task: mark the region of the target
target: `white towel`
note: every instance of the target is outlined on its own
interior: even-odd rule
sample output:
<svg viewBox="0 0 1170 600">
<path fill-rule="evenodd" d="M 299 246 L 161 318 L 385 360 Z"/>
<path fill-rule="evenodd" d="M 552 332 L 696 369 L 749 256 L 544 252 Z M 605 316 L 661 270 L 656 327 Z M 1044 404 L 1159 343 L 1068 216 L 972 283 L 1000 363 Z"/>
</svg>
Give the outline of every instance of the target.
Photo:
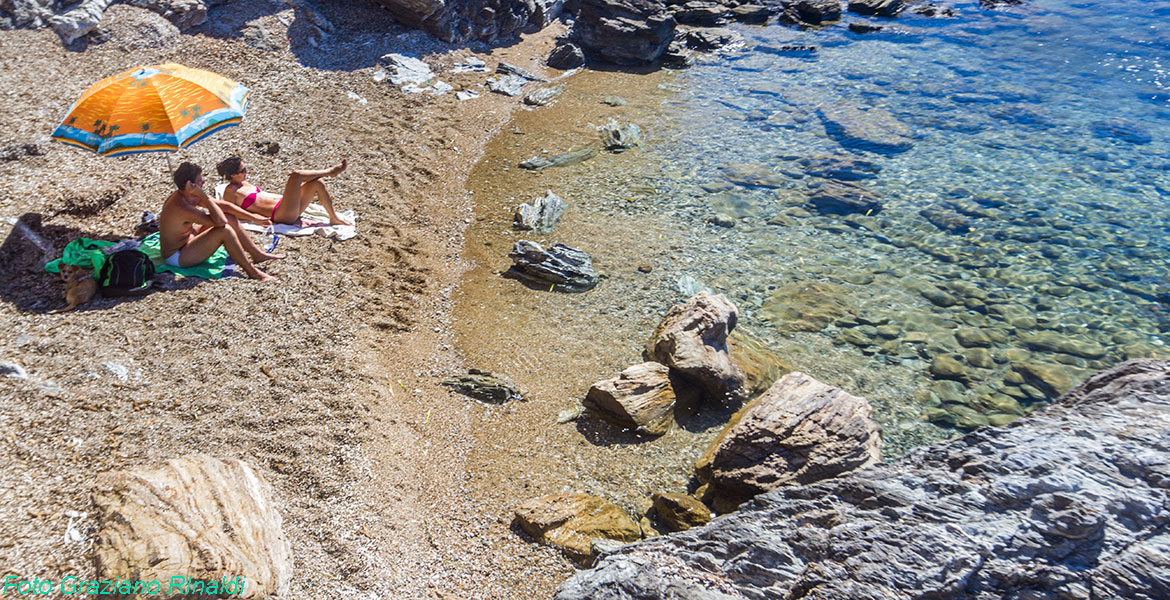
<svg viewBox="0 0 1170 600">
<path fill-rule="evenodd" d="M 299 219 L 293 224 L 274 224 L 273 229 L 276 234 L 281 235 L 296 236 L 317 235 L 333 238 L 339 241 L 344 241 L 356 237 L 356 213 L 351 210 L 339 214 L 340 217 L 355 224 L 350 226 L 340 225 L 330 225 L 328 214 L 320 204 L 313 203 L 304 211 Z M 245 230 L 261 233 L 265 232 L 268 228 L 252 223 L 245 222 L 241 224 Z M 228 183 L 220 183 L 215 186 L 215 200 L 222 200 Z"/>
</svg>

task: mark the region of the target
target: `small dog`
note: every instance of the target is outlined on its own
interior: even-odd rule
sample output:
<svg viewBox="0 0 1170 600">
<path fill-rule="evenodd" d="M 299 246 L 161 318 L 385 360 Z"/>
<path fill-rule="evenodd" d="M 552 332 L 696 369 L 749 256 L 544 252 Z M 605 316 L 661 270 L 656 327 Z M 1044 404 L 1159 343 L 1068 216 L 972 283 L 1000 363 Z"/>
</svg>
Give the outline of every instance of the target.
<svg viewBox="0 0 1170 600">
<path fill-rule="evenodd" d="M 67 307 L 53 312 L 59 313 L 71 310 L 91 300 L 98 290 L 97 282 L 93 280 L 89 271 L 79 266 L 66 264 L 60 266 L 60 273 L 65 285 L 65 296 L 67 303 Z"/>
</svg>

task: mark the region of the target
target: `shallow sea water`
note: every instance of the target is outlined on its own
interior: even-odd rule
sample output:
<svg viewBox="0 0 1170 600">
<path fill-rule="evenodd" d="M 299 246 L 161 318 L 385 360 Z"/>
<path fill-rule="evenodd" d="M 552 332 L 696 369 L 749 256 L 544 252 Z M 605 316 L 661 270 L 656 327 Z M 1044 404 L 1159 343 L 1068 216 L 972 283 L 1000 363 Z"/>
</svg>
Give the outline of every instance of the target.
<svg viewBox="0 0 1170 600">
<path fill-rule="evenodd" d="M 726 294 L 741 310 L 736 336 L 797 369 L 870 400 L 883 430 L 885 459 L 977 426 L 1002 423 L 1034 409 L 1093 372 L 1133 357 L 1170 355 L 1165 339 L 1170 331 L 1170 218 L 1170 2 L 1113 3 L 1042 0 L 1007 11 L 985 11 L 972 2 L 957 3 L 955 17 L 874 19 L 893 28 L 870 34 L 849 33 L 846 23 L 803 32 L 777 25 L 732 27 L 746 37 L 747 47 L 704 57 L 691 68 L 636 76 L 590 72 L 572 76 L 558 105 L 523 114 L 490 148 L 468 187 L 477 197 L 477 220 L 466 232 L 470 270 L 456 298 L 460 348 L 470 365 L 509 374 L 529 390 L 529 402 L 506 409 L 483 407 L 485 446 L 480 462 L 497 496 L 518 498 L 576 486 L 631 506 L 657 488 L 683 492 L 692 465 L 728 415 L 718 409 L 659 439 L 635 439 L 585 417 L 573 424 L 555 425 L 556 416 L 582 399 L 589 385 L 640 361 L 641 348 L 665 310 L 703 288 Z M 595 290 L 574 295 L 531 289 L 501 277 L 512 242 L 523 239 L 572 245 L 590 253 L 605 277 Z M 875 176 L 855 181 L 880 197 L 883 208 L 868 215 L 819 214 L 809 203 L 809 185 L 821 181 L 797 161 L 820 155 L 868 160 Z M 901 153 L 876 153 L 845 143 L 824 125 L 825 107 L 848 106 L 863 114 L 885 113 L 909 130 L 911 146 Z M 593 129 L 611 117 L 641 125 L 646 139 L 641 148 L 535 174 L 515 167 L 524 158 L 597 143 Z M 512 209 L 551 188 L 572 205 L 556 232 L 543 237 L 510 229 Z M 817 326 L 797 326 L 803 312 L 828 314 Z M 626 106 L 608 107 L 599 101 L 610 93 L 630 100 Z M 500 466 L 501 447 L 525 464 Z M 526 470 L 522 489 L 504 472 Z"/>
</svg>

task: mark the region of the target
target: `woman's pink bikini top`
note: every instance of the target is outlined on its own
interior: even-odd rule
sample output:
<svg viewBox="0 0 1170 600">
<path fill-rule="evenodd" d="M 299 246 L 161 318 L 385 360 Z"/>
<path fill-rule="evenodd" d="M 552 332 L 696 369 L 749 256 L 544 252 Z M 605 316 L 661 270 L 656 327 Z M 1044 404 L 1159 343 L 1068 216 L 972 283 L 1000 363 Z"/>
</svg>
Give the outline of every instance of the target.
<svg viewBox="0 0 1170 600">
<path fill-rule="evenodd" d="M 255 202 L 260 191 L 260 190 L 257 186 L 255 191 L 245 197 L 241 203 L 240 207 L 245 210 Z"/>
</svg>

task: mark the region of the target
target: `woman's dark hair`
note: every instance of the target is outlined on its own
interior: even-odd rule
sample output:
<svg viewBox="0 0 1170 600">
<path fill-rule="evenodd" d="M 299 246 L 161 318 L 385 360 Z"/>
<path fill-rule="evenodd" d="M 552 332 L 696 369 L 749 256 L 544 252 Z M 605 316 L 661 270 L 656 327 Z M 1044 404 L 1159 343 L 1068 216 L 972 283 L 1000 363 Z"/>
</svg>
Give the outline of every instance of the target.
<svg viewBox="0 0 1170 600">
<path fill-rule="evenodd" d="M 183 190 L 188 182 L 194 182 L 203 171 L 199 166 L 189 162 L 184 162 L 175 169 L 173 176 L 173 180 L 176 186 L 179 190 Z"/>
<path fill-rule="evenodd" d="M 239 173 L 242 167 L 242 159 L 238 156 L 233 156 L 224 160 L 217 164 L 216 169 L 218 174 L 225 179 L 235 174 Z"/>
</svg>

